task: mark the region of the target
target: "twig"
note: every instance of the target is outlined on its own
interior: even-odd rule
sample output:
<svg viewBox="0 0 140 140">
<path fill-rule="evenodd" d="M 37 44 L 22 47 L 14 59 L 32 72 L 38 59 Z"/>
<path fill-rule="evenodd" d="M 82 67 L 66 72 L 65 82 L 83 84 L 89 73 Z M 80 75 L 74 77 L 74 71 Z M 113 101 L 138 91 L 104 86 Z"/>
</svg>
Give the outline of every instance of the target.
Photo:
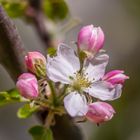
<svg viewBox="0 0 140 140">
<path fill-rule="evenodd" d="M 14 24 L 7 15 L 1 5 L 0 6 L 0 63 L 4 66 L 11 76 L 14 81 L 16 81 L 17 77 L 20 73 L 25 71 L 25 67 L 23 61 L 23 57 L 24 53 L 25 53 L 23 48 L 23 44 L 20 37 Z"/>
<path fill-rule="evenodd" d="M 28 16 L 32 21 L 32 22 L 34 25 L 39 35 L 39 36 L 43 42 L 45 47 L 45 49 L 50 47 L 54 47 L 54 42 L 52 38 L 51 34 L 47 28 L 45 24 L 45 20 L 46 20 L 45 16 L 42 10 L 42 0 L 29 0 L 29 9 L 28 7 L 26 14 L 27 14 L 27 18 Z"/>
</svg>

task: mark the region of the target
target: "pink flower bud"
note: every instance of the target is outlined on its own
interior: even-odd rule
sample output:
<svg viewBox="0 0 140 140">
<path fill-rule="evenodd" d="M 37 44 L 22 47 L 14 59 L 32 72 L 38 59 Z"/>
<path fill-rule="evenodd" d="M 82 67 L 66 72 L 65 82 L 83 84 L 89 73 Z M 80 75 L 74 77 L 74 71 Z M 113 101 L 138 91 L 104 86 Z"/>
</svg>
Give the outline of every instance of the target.
<svg viewBox="0 0 140 140">
<path fill-rule="evenodd" d="M 16 86 L 22 96 L 28 99 L 33 99 L 37 97 L 38 97 L 39 92 L 38 91 L 38 83 L 36 78 L 33 74 L 27 73 L 22 73 L 24 74 L 20 75 L 16 84 Z"/>
<path fill-rule="evenodd" d="M 101 28 L 99 27 L 95 27 L 92 25 L 87 25 L 89 26 L 84 26 L 80 31 L 78 34 L 78 47 L 87 51 L 92 52 L 94 53 L 99 51 L 103 46 L 104 42 L 104 34 Z"/>
<path fill-rule="evenodd" d="M 45 58 L 41 53 L 37 52 L 28 52 L 28 53 L 25 57 L 25 61 L 28 69 L 35 74 L 40 77 L 41 76 L 45 76 L 46 74 L 46 59 Z"/>
<path fill-rule="evenodd" d="M 88 119 L 93 122 L 98 123 L 96 124 L 102 123 L 106 121 L 107 121 L 111 120 L 115 112 L 115 111 L 111 105 L 107 103 L 103 102 L 96 102 L 91 104 L 90 104 L 88 108 L 88 111 L 86 115 L 87 119 Z"/>
<path fill-rule="evenodd" d="M 120 70 L 114 70 L 112 71 L 111 71 L 104 75 L 103 80 L 108 82 L 112 84 L 112 85 L 119 84 L 123 84 L 126 79 L 129 79 L 129 77 L 124 74 L 124 71 Z"/>
</svg>

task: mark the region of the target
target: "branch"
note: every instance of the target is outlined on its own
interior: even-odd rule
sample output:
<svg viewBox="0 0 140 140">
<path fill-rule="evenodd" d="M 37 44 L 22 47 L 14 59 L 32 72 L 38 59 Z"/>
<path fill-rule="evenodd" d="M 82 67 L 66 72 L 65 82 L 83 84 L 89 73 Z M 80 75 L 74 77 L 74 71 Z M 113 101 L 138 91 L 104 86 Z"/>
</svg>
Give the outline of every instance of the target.
<svg viewBox="0 0 140 140">
<path fill-rule="evenodd" d="M 55 119 L 56 119 L 56 123 L 52 128 L 54 136 L 54 139 L 57 140 L 83 140 L 82 134 L 80 130 L 74 123 L 72 119 L 73 118 L 71 118 L 68 116 L 56 116 Z"/>
<path fill-rule="evenodd" d="M 25 52 L 24 51 L 22 42 L 20 37 L 14 24 L 7 15 L 1 5 L 0 6 L 0 62 L 6 69 L 9 73 L 13 80 L 16 81 L 18 75 L 26 70 L 25 69 L 25 68 L 23 60 L 23 56 Z"/>
<path fill-rule="evenodd" d="M 54 47 L 55 46 L 54 43 L 53 39 L 51 35 L 51 34 L 47 28 L 45 24 L 45 16 L 42 10 L 42 0 L 29 0 L 29 8 L 28 8 L 26 13 L 27 17 L 29 17 L 32 21 L 33 25 L 34 23 L 35 28 L 39 35 L 39 36 L 43 42 L 45 46 L 45 49 L 50 47 Z"/>
<path fill-rule="evenodd" d="M 72 118 L 67 115 L 62 115 L 64 116 L 55 116 L 55 125 L 51 127 L 53 132 L 54 140 L 83 140 L 83 138 L 82 134 L 80 130 L 74 123 L 72 119 Z M 42 112 L 44 111 L 41 111 L 37 113 L 37 115 L 42 124 L 46 123 L 45 122 L 46 117 L 48 114 L 48 112 L 46 111 Z"/>
</svg>

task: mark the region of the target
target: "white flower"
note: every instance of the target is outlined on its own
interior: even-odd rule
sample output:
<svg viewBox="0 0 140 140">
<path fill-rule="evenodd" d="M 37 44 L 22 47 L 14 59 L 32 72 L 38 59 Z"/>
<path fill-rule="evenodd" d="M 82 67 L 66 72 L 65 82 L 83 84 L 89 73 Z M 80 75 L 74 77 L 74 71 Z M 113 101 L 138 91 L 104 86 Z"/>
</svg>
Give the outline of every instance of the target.
<svg viewBox="0 0 140 140">
<path fill-rule="evenodd" d="M 71 116 L 82 116 L 86 114 L 87 110 L 87 106 L 88 104 L 86 98 L 84 94 L 87 93 L 92 96 L 99 99 L 104 101 L 107 100 L 113 100 L 120 97 L 121 93 L 121 88 L 123 87 L 119 84 L 113 86 L 109 83 L 105 81 L 100 80 L 104 76 L 105 72 L 106 65 L 108 64 L 109 56 L 105 54 L 99 54 L 95 57 L 90 60 L 86 59 L 83 65 L 82 69 L 80 69 L 80 62 L 78 57 L 77 57 L 75 52 L 73 48 L 71 48 L 64 44 L 60 44 L 58 48 L 57 54 L 58 55 L 52 58 L 48 56 L 47 61 L 47 74 L 50 79 L 55 82 L 60 82 L 64 84 L 69 84 L 72 88 L 73 89 L 64 99 L 64 105 L 66 109 Z"/>
</svg>

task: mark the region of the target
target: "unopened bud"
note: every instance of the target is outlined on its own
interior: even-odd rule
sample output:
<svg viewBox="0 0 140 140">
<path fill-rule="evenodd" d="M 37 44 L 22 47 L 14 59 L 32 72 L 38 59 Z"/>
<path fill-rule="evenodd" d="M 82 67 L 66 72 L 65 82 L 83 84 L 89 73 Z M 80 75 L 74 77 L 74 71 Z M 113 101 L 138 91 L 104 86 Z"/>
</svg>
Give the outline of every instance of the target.
<svg viewBox="0 0 140 140">
<path fill-rule="evenodd" d="M 120 70 L 114 70 L 112 71 L 111 71 L 104 75 L 104 76 L 102 80 L 106 81 L 112 84 L 113 85 L 118 84 L 122 84 L 126 81 L 125 80 L 129 78 L 129 77 L 124 74 L 124 71 Z"/>
<path fill-rule="evenodd" d="M 33 99 L 37 97 L 38 97 L 39 94 L 38 89 L 38 83 L 36 78 L 33 74 L 27 73 L 22 73 L 24 74 L 20 75 L 16 84 L 16 86 L 22 96 L 28 99 Z"/>
<path fill-rule="evenodd" d="M 39 77 L 45 77 L 46 75 L 46 59 L 41 53 L 37 52 L 28 52 L 28 53 L 25 57 L 25 61 L 28 69 L 33 73 L 35 74 Z"/>
<path fill-rule="evenodd" d="M 113 108 L 110 104 L 103 102 L 96 102 L 91 104 L 90 104 L 88 108 L 88 111 L 86 115 L 87 119 L 88 119 L 93 122 L 99 124 L 99 123 L 103 123 L 103 122 L 111 120 L 115 112 Z"/>
<path fill-rule="evenodd" d="M 81 49 L 90 53 L 94 53 L 93 54 L 98 52 L 103 46 L 104 42 L 104 34 L 101 28 L 99 27 L 95 27 L 92 25 L 87 25 L 89 26 L 84 26 L 80 31 L 78 34 L 78 47 Z"/>
</svg>

